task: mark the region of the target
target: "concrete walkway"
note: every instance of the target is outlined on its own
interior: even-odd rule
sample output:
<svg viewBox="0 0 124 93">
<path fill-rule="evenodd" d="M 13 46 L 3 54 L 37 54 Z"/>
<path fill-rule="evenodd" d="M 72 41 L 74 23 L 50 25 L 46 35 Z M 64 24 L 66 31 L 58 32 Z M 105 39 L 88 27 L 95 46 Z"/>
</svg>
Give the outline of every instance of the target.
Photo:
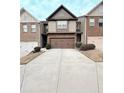
<svg viewBox="0 0 124 93">
<path fill-rule="evenodd" d="M 52 49 L 44 53 L 26 65 L 22 66 L 21 67 L 21 79 L 20 83 L 21 93 L 102 93 L 102 71 L 101 67 L 91 60 L 86 57 L 76 50 L 72 49 Z"/>
</svg>

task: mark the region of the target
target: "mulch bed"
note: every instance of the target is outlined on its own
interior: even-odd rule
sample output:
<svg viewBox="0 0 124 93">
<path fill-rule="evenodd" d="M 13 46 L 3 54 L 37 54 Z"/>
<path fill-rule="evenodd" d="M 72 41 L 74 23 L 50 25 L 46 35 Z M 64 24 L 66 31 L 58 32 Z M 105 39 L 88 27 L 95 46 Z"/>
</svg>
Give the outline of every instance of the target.
<svg viewBox="0 0 124 93">
<path fill-rule="evenodd" d="M 80 51 L 80 52 L 92 60 L 96 62 L 103 62 L 103 55 L 102 51 L 96 49 L 94 50 L 82 51 Z"/>
</svg>

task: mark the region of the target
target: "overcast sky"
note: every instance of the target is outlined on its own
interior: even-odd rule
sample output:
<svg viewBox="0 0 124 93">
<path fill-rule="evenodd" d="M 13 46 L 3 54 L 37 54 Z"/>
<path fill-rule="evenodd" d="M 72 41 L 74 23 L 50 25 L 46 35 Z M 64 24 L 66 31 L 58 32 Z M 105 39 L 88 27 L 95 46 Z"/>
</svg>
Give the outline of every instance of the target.
<svg viewBox="0 0 124 93">
<path fill-rule="evenodd" d="M 53 12 L 62 4 L 68 9 L 75 15 L 78 17 L 79 16 L 81 16 L 85 14 L 89 11 L 100 2 L 103 0 L 20 0 L 20 5 L 21 9 L 23 7 L 36 18 L 39 20 L 44 20 Z"/>
</svg>

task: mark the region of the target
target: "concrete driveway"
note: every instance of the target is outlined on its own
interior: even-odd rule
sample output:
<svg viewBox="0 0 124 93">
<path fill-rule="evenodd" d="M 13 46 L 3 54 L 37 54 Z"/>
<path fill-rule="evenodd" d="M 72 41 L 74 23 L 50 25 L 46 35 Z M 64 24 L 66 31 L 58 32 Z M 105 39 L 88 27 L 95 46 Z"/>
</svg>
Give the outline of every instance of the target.
<svg viewBox="0 0 124 93">
<path fill-rule="evenodd" d="M 97 64 L 91 60 L 86 57 L 76 50 L 72 49 L 51 49 L 41 55 L 26 65 L 21 66 L 21 84 L 20 82 L 21 93 L 102 93 L 102 64 Z"/>
</svg>

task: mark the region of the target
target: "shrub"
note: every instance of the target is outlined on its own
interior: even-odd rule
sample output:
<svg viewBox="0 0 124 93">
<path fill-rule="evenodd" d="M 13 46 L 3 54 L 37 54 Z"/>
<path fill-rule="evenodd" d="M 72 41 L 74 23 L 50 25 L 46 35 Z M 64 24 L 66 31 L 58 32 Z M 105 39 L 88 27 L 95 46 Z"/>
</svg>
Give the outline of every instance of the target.
<svg viewBox="0 0 124 93">
<path fill-rule="evenodd" d="M 86 51 L 87 50 L 91 50 L 95 49 L 96 46 L 93 44 L 82 44 L 80 48 L 80 50 Z"/>
<path fill-rule="evenodd" d="M 40 52 L 41 47 L 35 47 L 33 51 L 33 53 Z"/>
<path fill-rule="evenodd" d="M 81 48 L 79 47 L 83 44 L 81 42 L 77 42 L 76 45 L 77 48 Z"/>
<path fill-rule="evenodd" d="M 46 44 L 46 49 L 50 49 L 51 47 L 51 45 L 50 44 Z"/>
</svg>

